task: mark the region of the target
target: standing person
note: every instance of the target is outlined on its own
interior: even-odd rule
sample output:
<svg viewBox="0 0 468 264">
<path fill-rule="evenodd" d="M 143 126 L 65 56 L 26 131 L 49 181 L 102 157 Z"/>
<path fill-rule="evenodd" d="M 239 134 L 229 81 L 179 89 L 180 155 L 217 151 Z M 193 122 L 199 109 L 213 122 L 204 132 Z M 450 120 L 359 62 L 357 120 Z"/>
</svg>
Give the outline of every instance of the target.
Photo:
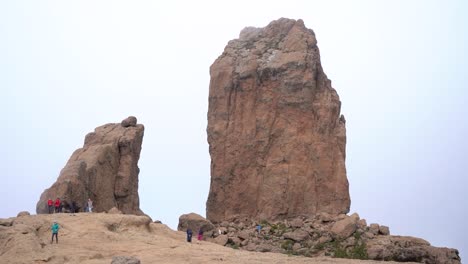
<svg viewBox="0 0 468 264">
<path fill-rule="evenodd" d="M 51 244 L 53 243 L 54 235 L 56 239 L 56 241 L 57 245 L 58 243 L 58 231 L 60 227 L 59 226 L 57 222 L 58 221 L 54 221 L 51 227 L 52 233 L 52 237 Z"/>
<path fill-rule="evenodd" d="M 262 226 L 259 224 L 257 224 L 256 229 L 258 234 L 260 234 L 260 233 Z"/>
<path fill-rule="evenodd" d="M 196 238 L 200 241 L 203 240 L 203 231 L 201 227 L 200 228 L 198 232 L 198 238 Z"/>
<path fill-rule="evenodd" d="M 70 213 L 73 215 L 74 215 L 76 208 L 75 210 L 76 206 L 76 205 L 74 201 L 70 201 L 72 202 L 69 204 L 70 209 Z"/>
<path fill-rule="evenodd" d="M 91 199 L 89 197 L 87 202 L 88 212 L 92 212 L 93 207 L 93 203 Z"/>
<path fill-rule="evenodd" d="M 186 232 L 187 234 L 187 242 L 192 242 L 192 235 L 193 233 L 191 229 L 189 227 Z"/>
<path fill-rule="evenodd" d="M 55 211 L 56 213 L 60 212 L 60 210 L 61 202 L 59 198 L 57 196 L 57 199 L 55 201 Z"/>
<path fill-rule="evenodd" d="M 49 198 L 47 202 L 48 206 L 48 213 L 51 214 L 52 214 L 54 210 L 53 201 L 53 200 Z"/>
</svg>

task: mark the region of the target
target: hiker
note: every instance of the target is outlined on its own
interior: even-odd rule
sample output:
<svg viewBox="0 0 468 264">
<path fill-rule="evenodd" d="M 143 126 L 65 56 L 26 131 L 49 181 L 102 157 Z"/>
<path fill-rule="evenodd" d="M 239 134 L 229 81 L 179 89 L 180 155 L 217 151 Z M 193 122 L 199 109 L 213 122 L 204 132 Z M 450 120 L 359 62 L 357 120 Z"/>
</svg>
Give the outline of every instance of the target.
<svg viewBox="0 0 468 264">
<path fill-rule="evenodd" d="M 57 196 L 57 199 L 55 201 L 55 212 L 57 213 L 61 212 L 60 211 L 61 202 L 59 198 Z"/>
<path fill-rule="evenodd" d="M 47 202 L 48 206 L 48 213 L 51 214 L 54 212 L 53 204 L 53 200 L 49 198 Z"/>
<path fill-rule="evenodd" d="M 76 203 L 73 201 L 72 201 L 69 206 L 70 210 L 70 212 L 73 216 L 76 210 Z"/>
<path fill-rule="evenodd" d="M 92 212 L 93 204 L 92 200 L 89 198 L 88 199 L 87 204 L 88 212 Z"/>
<path fill-rule="evenodd" d="M 55 235 L 57 245 L 58 243 L 58 231 L 60 227 L 59 226 L 56 220 L 55 220 L 52 225 L 51 227 L 52 233 L 52 237 L 51 243 L 52 245 L 53 241 Z"/>
<path fill-rule="evenodd" d="M 203 231 L 201 227 L 198 232 L 198 239 L 199 241 L 203 240 Z"/>
<path fill-rule="evenodd" d="M 187 234 L 187 242 L 192 242 L 192 235 L 193 233 L 191 229 L 189 227 L 186 232 Z"/>
<path fill-rule="evenodd" d="M 260 233 L 262 226 L 259 224 L 257 224 L 256 229 L 258 234 L 260 234 Z"/>
</svg>

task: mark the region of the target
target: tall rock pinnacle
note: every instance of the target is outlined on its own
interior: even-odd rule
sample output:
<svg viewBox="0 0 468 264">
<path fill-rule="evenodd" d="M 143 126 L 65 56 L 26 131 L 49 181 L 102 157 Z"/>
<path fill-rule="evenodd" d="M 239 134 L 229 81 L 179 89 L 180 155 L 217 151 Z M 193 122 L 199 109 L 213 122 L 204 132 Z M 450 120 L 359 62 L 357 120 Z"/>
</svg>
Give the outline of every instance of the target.
<svg viewBox="0 0 468 264">
<path fill-rule="evenodd" d="M 336 214 L 349 212 L 350 201 L 345 164 L 345 150 L 346 140 L 345 119 L 340 113 L 341 102 L 321 66 L 319 51 L 314 32 L 304 26 L 303 20 L 281 19 L 271 22 L 266 28 L 245 28 L 238 39 L 230 41 L 222 54 L 210 68 L 211 79 L 209 97 L 208 124 L 207 128 L 211 159 L 211 183 L 207 206 L 207 218 L 213 222 L 247 217 L 258 219 L 281 219 L 299 216 L 312 216 L 321 212 Z"/>
<path fill-rule="evenodd" d="M 117 124 L 107 124 L 96 128 L 94 132 L 90 133 L 86 136 L 84 146 L 73 153 L 66 165 L 62 170 L 56 182 L 48 189 L 43 192 L 36 206 L 37 213 L 47 213 L 47 200 L 59 198 L 63 201 L 65 207 L 68 207 L 73 200 L 80 211 L 82 211 L 88 198 L 93 201 L 94 211 L 99 212 L 106 211 L 114 207 L 127 214 L 143 214 L 139 207 L 138 182 L 139 169 L 138 164 L 144 132 L 144 126 L 137 123 L 136 117 L 130 117 Z"/>
</svg>

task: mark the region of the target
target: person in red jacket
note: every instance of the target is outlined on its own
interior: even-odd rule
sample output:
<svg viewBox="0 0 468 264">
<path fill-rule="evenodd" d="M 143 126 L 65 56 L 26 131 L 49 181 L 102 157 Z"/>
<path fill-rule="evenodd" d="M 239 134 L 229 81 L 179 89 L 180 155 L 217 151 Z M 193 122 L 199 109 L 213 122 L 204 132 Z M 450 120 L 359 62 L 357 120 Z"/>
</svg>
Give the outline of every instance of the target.
<svg viewBox="0 0 468 264">
<path fill-rule="evenodd" d="M 58 213 L 60 212 L 61 204 L 61 202 L 59 198 L 57 196 L 57 199 L 55 201 L 55 212 Z"/>
<path fill-rule="evenodd" d="M 52 214 L 53 212 L 53 206 L 54 208 L 53 204 L 53 200 L 49 198 L 47 202 L 48 206 L 48 210 L 49 214 Z"/>
</svg>

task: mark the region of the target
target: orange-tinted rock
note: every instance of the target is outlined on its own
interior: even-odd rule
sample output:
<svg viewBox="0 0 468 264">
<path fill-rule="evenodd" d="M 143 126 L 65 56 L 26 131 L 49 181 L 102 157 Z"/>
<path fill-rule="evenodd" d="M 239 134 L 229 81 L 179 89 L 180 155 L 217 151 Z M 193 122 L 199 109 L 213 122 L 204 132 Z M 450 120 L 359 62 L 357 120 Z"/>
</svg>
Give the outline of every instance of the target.
<svg viewBox="0 0 468 264">
<path fill-rule="evenodd" d="M 226 220 L 240 219 L 245 217 L 260 219 L 279 219 L 300 216 L 312 216 L 321 212 L 333 214 L 348 213 L 350 201 L 345 165 L 345 146 L 346 142 L 345 119 L 340 113 L 341 101 L 321 67 L 319 51 L 314 32 L 306 28 L 301 20 L 280 19 L 272 22 L 265 28 L 245 28 L 238 39 L 230 41 L 222 54 L 210 68 L 211 79 L 209 97 L 208 124 L 207 128 L 211 159 L 211 183 L 207 206 L 207 218 L 216 223 Z"/>
<path fill-rule="evenodd" d="M 138 182 L 139 169 L 138 164 L 144 132 L 144 126 L 140 124 L 125 126 L 118 124 L 107 124 L 96 128 L 95 131 L 86 135 L 84 146 L 73 153 L 66 165 L 62 170 L 56 182 L 48 189 L 43 192 L 36 206 L 36 213 L 48 213 L 47 202 L 49 198 L 55 200 L 58 196 L 62 201 L 65 210 L 67 210 L 71 202 L 75 202 L 78 210 L 82 212 L 89 197 L 93 202 L 93 212 L 106 212 L 114 207 L 126 214 L 143 214 L 139 207 Z M 133 116 L 132 121 L 137 121 Z"/>
</svg>

